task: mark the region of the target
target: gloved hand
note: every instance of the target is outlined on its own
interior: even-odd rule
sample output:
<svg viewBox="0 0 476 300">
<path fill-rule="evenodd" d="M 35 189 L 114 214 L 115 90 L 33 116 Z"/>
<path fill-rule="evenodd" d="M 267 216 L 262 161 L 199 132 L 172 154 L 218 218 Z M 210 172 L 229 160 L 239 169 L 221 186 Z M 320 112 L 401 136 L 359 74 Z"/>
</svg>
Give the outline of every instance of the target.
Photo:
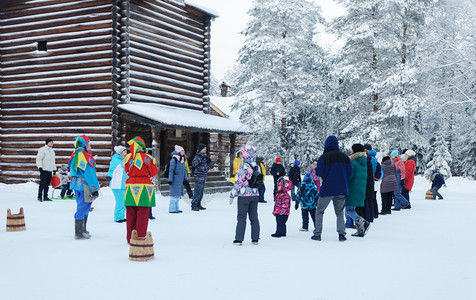
<svg viewBox="0 0 476 300">
<path fill-rule="evenodd" d="M 170 181 L 167 182 L 169 183 L 167 184 L 172 185 L 172 182 Z"/>
<path fill-rule="evenodd" d="M 446 188 L 447 188 L 447 185 L 446 184 L 442 185 Z"/>
<path fill-rule="evenodd" d="M 192 199 L 193 197 L 193 193 L 188 193 L 189 199 Z"/>
<path fill-rule="evenodd" d="M 53 171 L 53 175 L 56 175 L 56 171 Z"/>
<path fill-rule="evenodd" d="M 44 170 L 41 168 L 39 168 L 39 171 L 42 172 Z"/>
<path fill-rule="evenodd" d="M 405 181 L 403 178 L 400 182 L 400 184 L 403 188 L 404 187 L 406 182 Z"/>
<path fill-rule="evenodd" d="M 297 201 L 296 200 L 295 209 L 296 210 L 298 210 L 299 206 L 299 202 Z"/>
<path fill-rule="evenodd" d="M 229 200 L 229 204 L 232 205 L 233 203 L 234 198 L 232 197 L 230 197 Z"/>
<path fill-rule="evenodd" d="M 110 176 L 106 176 L 106 180 L 109 181 L 113 180 L 112 179 Z"/>
</svg>

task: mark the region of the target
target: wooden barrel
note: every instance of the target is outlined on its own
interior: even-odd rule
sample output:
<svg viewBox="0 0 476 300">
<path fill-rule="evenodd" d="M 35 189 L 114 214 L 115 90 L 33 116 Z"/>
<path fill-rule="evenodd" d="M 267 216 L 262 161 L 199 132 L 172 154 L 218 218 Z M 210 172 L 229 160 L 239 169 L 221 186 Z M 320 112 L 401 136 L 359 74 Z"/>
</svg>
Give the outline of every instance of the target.
<svg viewBox="0 0 476 300">
<path fill-rule="evenodd" d="M 130 243 L 129 260 L 134 261 L 146 261 L 154 259 L 154 251 L 153 246 L 154 246 L 151 234 L 150 232 L 147 232 L 146 238 L 142 237 L 141 238 L 137 237 L 137 231 L 133 229 Z"/>
<path fill-rule="evenodd" d="M 9 231 L 22 231 L 26 230 L 23 207 L 22 209 L 21 207 L 20 210 L 19 214 L 11 214 L 11 210 L 7 208 L 7 219 L 6 230 Z"/>
<path fill-rule="evenodd" d="M 426 194 L 425 199 L 429 200 L 433 200 L 433 193 L 431 189 L 429 190 L 427 190 Z"/>
</svg>

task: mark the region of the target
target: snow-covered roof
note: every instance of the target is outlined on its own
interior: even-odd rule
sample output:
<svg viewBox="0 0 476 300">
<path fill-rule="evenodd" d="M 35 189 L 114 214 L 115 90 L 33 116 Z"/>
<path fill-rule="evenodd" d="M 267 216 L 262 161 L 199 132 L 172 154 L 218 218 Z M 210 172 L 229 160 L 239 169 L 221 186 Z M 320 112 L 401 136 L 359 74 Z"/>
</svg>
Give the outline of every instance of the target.
<svg viewBox="0 0 476 300">
<path fill-rule="evenodd" d="M 207 130 L 212 132 L 245 133 L 248 131 L 246 126 L 232 119 L 206 114 L 201 111 L 155 104 L 134 102 L 126 104 L 120 104 L 119 108 L 125 111 L 138 115 L 167 126 L 181 127 L 202 130 Z"/>
<path fill-rule="evenodd" d="M 228 117 L 232 120 L 237 121 L 235 122 L 240 122 L 239 118 L 241 113 L 237 110 L 231 111 L 231 106 L 235 103 L 236 99 L 235 97 L 228 97 L 210 96 L 210 102 L 214 105 Z"/>
<path fill-rule="evenodd" d="M 209 8 L 207 8 L 203 6 L 196 4 L 190 1 L 184 0 L 186 1 L 184 1 L 187 6 L 189 6 L 193 7 L 198 10 L 204 13 L 209 15 L 213 18 L 215 18 L 219 17 L 218 13 L 215 11 Z"/>
</svg>

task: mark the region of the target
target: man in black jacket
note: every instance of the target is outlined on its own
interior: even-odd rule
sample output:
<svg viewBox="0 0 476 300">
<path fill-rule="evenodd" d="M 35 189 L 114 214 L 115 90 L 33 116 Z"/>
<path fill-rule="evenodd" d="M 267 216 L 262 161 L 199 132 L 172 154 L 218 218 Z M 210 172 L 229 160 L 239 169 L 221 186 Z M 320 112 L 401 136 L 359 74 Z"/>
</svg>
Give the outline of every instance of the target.
<svg viewBox="0 0 476 300">
<path fill-rule="evenodd" d="M 190 208 L 194 211 L 198 211 L 207 209 L 201 205 L 201 201 L 203 197 L 204 190 L 206 179 L 207 181 L 208 169 L 211 162 L 210 158 L 206 155 L 207 148 L 205 144 L 199 144 L 196 155 L 192 162 L 193 174 L 194 178 L 195 186 L 193 194 L 193 199 L 191 203 L 192 208 Z"/>
<path fill-rule="evenodd" d="M 277 157 L 275 163 L 274 162 L 271 168 L 270 173 L 272 175 L 273 175 L 274 182 L 274 186 L 273 195 L 275 195 L 277 190 L 277 180 L 281 177 L 286 175 L 286 172 L 284 167 L 282 166 L 281 162 L 281 157 Z"/>
</svg>

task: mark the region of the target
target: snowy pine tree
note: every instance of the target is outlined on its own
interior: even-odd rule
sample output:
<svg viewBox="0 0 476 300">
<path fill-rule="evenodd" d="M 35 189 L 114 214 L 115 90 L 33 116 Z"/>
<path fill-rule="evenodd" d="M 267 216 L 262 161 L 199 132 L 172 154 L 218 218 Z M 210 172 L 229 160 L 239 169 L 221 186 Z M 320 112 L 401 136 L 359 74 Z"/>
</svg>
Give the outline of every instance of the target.
<svg viewBox="0 0 476 300">
<path fill-rule="evenodd" d="M 313 146 L 322 139 L 322 131 L 308 129 L 313 127 L 317 129 L 322 126 L 319 120 L 325 116 L 323 112 L 327 96 L 327 70 L 323 50 L 313 41 L 316 24 L 321 20 L 319 7 L 309 1 L 287 0 L 255 0 L 249 12 L 251 19 L 243 33 L 246 38 L 243 46 L 240 50 L 238 71 L 234 83 L 237 87 L 237 102 L 234 106 L 240 108 L 242 121 L 251 125 L 255 133 L 251 140 L 258 145 L 261 154 L 269 158 L 279 156 L 308 160 L 315 155 Z"/>
<path fill-rule="evenodd" d="M 436 140 L 429 151 L 433 151 L 432 159 L 428 162 L 427 166 L 429 174 L 431 174 L 431 171 L 434 170 L 438 171 L 445 179 L 451 177 L 451 172 L 450 165 L 452 158 L 448 150 L 447 144 L 444 138 L 441 135 L 436 138 Z"/>
<path fill-rule="evenodd" d="M 422 56 L 422 64 L 425 75 L 422 79 L 421 84 L 432 103 L 425 112 L 424 120 L 428 137 L 433 135 L 435 129 L 443 132 L 445 138 L 449 143 L 448 147 L 453 158 L 452 168 L 459 174 L 476 178 L 476 137 L 475 133 L 476 95 L 475 83 L 476 71 L 476 38 L 473 33 L 476 28 L 476 21 L 474 17 L 476 13 L 476 1 L 467 0 L 461 1 L 439 0 L 429 20 L 425 36 L 421 43 L 425 50 Z M 466 135 L 462 136 L 463 131 Z"/>
</svg>

